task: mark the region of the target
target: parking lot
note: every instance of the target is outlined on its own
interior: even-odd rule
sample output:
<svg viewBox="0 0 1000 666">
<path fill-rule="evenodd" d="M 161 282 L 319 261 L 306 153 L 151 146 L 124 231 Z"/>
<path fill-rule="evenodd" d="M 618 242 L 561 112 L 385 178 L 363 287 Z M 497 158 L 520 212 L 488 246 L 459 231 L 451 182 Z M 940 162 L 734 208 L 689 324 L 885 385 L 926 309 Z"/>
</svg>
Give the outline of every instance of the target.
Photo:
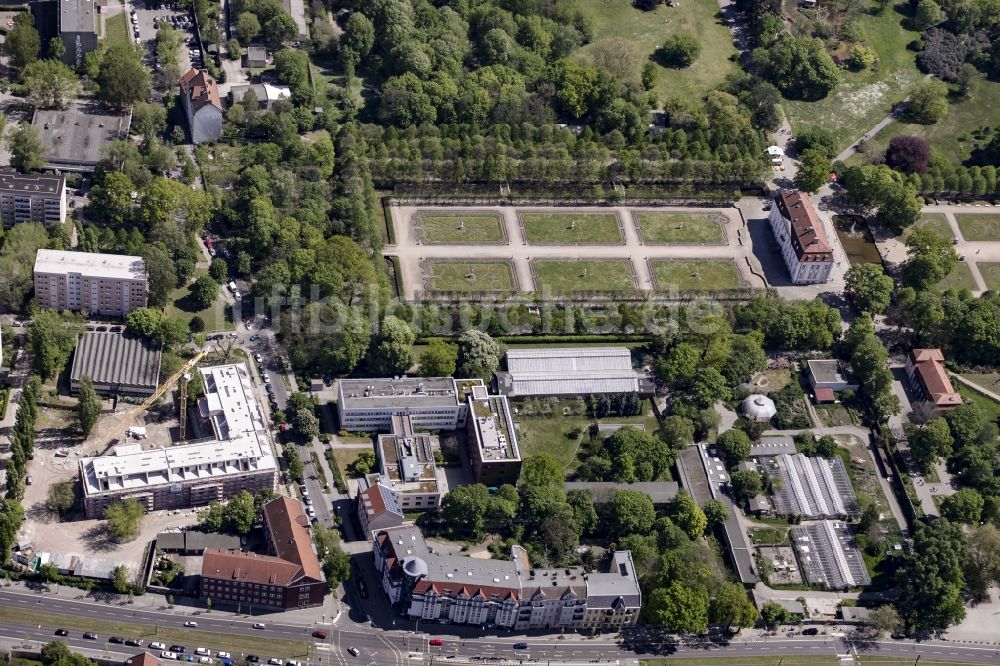
<svg viewBox="0 0 1000 666">
<path fill-rule="evenodd" d="M 155 55 L 155 39 L 159 26 L 166 23 L 180 30 L 185 41 L 179 53 L 179 70 L 181 75 L 193 66 L 199 68 L 203 67 L 203 60 L 193 30 L 193 25 L 190 13 L 171 4 L 133 2 L 130 12 L 130 25 L 133 31 L 133 36 L 137 33 L 141 43 L 147 45 L 145 60 L 155 72 L 158 68 Z"/>
</svg>

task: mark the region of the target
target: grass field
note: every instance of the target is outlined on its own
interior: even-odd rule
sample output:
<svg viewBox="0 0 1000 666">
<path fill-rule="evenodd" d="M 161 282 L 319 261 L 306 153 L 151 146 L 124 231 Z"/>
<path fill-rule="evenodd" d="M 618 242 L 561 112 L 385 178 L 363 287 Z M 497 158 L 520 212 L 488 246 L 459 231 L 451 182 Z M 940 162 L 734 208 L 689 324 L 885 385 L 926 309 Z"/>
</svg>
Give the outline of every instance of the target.
<svg viewBox="0 0 1000 666">
<path fill-rule="evenodd" d="M 939 237 L 951 241 L 954 237 L 951 228 L 944 214 L 940 213 L 923 213 L 918 222 L 905 230 L 902 236 L 904 241 L 917 229 L 927 229 L 931 231 Z"/>
<path fill-rule="evenodd" d="M 107 33 L 106 38 L 109 45 L 122 44 L 133 44 L 134 42 L 131 36 L 131 32 L 126 13 L 123 12 L 106 19 L 105 23 Z"/>
<path fill-rule="evenodd" d="M 969 158 L 974 147 L 981 143 L 988 142 L 988 138 L 978 140 L 972 135 L 977 129 L 995 126 L 996 109 L 1000 106 L 1000 83 L 980 78 L 973 82 L 970 94 L 967 98 L 959 100 L 952 98 L 947 116 L 937 123 L 929 125 L 893 122 L 875 137 L 872 142 L 881 152 L 895 135 L 915 135 L 925 137 L 932 145 L 936 153 L 955 163 L 962 162 Z M 853 157 L 848 163 L 864 163 L 863 155 L 858 158 Z"/>
<path fill-rule="evenodd" d="M 965 240 L 970 241 L 1000 241 L 1000 213 L 956 213 L 955 217 L 960 230 Z"/>
<path fill-rule="evenodd" d="M 635 52 L 636 70 L 647 61 L 653 61 L 653 54 L 667 36 L 680 31 L 688 32 L 698 37 L 702 45 L 701 54 L 690 67 L 682 69 L 665 68 L 657 63 L 658 81 L 653 90 L 661 104 L 664 99 L 696 100 L 721 83 L 727 74 L 737 71 L 739 67 L 729 58 L 736 54 L 729 31 L 716 17 L 719 9 L 715 0 L 687 0 L 669 8 L 665 3 L 653 11 L 642 11 L 635 8 L 630 0 L 597 1 L 593 0 L 573 0 L 570 4 L 590 18 L 594 27 L 594 39 L 574 54 L 575 59 L 592 64 L 594 52 L 602 48 L 601 43 L 614 38 L 628 40 Z"/>
<path fill-rule="evenodd" d="M 432 291 L 474 292 L 481 291 L 518 291 L 518 284 L 511 265 L 503 260 L 462 261 L 430 260 L 425 263 L 425 287 Z"/>
<path fill-rule="evenodd" d="M 364 450 L 373 450 L 370 445 L 367 449 L 354 447 L 348 448 L 344 448 L 330 447 L 334 457 L 343 479 L 354 478 L 347 472 L 347 467 L 354 462 Z M 366 441 L 370 444 L 371 440 Z"/>
<path fill-rule="evenodd" d="M 977 404 L 993 421 L 1000 421 L 1000 403 L 981 393 L 972 388 L 956 382 L 955 387 L 966 402 L 971 402 Z M 999 392 L 995 390 L 992 392 Z"/>
<path fill-rule="evenodd" d="M 537 453 L 545 452 L 553 456 L 567 473 L 580 465 L 577 455 L 582 439 L 587 436 L 587 429 L 595 421 L 584 414 L 574 414 L 566 416 L 557 414 L 549 416 L 528 416 L 520 415 L 516 418 L 519 429 L 519 445 L 521 449 L 522 458 Z M 610 417 L 603 420 L 608 423 L 642 424 L 647 432 L 654 433 L 659 427 L 655 417 L 636 416 L 638 417 Z"/>
<path fill-rule="evenodd" d="M 195 316 L 199 316 L 205 322 L 205 331 L 230 330 L 234 328 L 231 311 L 228 304 L 222 296 L 220 291 L 214 302 L 208 308 L 201 310 L 194 309 L 190 301 L 190 284 L 174 290 L 168 297 L 165 313 L 170 318 L 182 320 L 188 324 Z M 193 276 L 192 282 L 202 275 L 207 275 L 207 270 L 197 269 Z"/>
<path fill-rule="evenodd" d="M 709 214 L 680 214 L 637 212 L 633 215 L 645 244 L 725 244 L 726 237 L 723 225 L 724 219 L 721 215 Z"/>
<path fill-rule="evenodd" d="M 634 291 L 636 287 L 631 264 L 626 260 L 535 260 L 531 261 L 532 271 L 535 276 L 535 292 L 545 289 L 558 293 L 581 291 Z"/>
<path fill-rule="evenodd" d="M 591 212 L 567 213 L 541 212 L 520 212 L 519 216 L 523 227 L 526 240 L 530 244 L 621 244 L 624 240 L 619 225 L 618 216 L 614 213 L 595 213 Z"/>
<path fill-rule="evenodd" d="M 718 291 L 739 289 L 741 285 L 738 271 L 733 262 L 718 260 L 695 260 L 689 261 L 667 260 L 652 260 L 650 264 L 657 291 L 664 291 L 674 288 L 680 291 Z"/>
<path fill-rule="evenodd" d="M 988 289 L 995 291 L 1000 291 L 1000 263 L 990 262 L 983 262 L 977 264 Z"/>
<path fill-rule="evenodd" d="M 460 213 L 421 212 L 414 215 L 414 224 L 419 229 L 422 242 L 432 244 L 466 243 L 487 244 L 501 244 L 507 240 L 501 217 L 498 213 Z"/>
<path fill-rule="evenodd" d="M 188 646 L 192 650 L 197 646 L 205 646 L 216 651 L 224 650 L 236 653 L 256 654 L 264 658 L 273 657 L 300 658 L 310 656 L 309 642 L 220 633 L 177 627 L 156 626 L 151 628 L 148 624 L 120 622 L 96 618 L 96 612 L 83 616 L 69 615 L 32 610 L 30 622 L 33 626 L 39 624 L 50 627 L 61 627 L 73 631 L 92 631 L 98 634 L 99 640 L 94 642 L 96 647 L 102 646 L 107 638 L 114 635 L 141 639 L 147 642 L 154 641 Z M 12 608 L 0 608 L 0 623 L 25 624 L 26 618 L 23 610 Z"/>
<path fill-rule="evenodd" d="M 826 98 L 814 102 L 786 101 L 783 106 L 796 134 L 807 128 L 823 127 L 830 130 L 837 139 L 838 152 L 860 138 L 879 121 L 890 113 L 894 105 L 903 100 L 921 77 L 915 63 L 915 53 L 907 48 L 908 43 L 919 37 L 920 33 L 904 29 L 901 24 L 903 17 L 890 6 L 878 16 L 862 12 L 858 20 L 864 43 L 877 52 L 879 65 L 876 71 L 868 70 L 861 72 L 842 71 L 842 80 Z"/>
<path fill-rule="evenodd" d="M 963 262 L 959 262 L 951 272 L 937 285 L 941 290 L 954 289 L 963 289 L 976 290 L 977 286 L 974 280 L 970 269 L 967 263 Z"/>
</svg>

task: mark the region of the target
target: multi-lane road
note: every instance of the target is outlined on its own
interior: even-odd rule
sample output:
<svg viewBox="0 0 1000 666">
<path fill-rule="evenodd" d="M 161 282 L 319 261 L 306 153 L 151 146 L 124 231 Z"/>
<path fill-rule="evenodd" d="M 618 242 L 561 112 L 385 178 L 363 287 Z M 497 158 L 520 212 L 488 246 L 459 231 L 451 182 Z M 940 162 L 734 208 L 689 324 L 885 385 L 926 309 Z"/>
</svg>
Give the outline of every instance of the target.
<svg viewBox="0 0 1000 666">
<path fill-rule="evenodd" d="M 387 631 L 347 622 L 321 622 L 313 625 L 289 624 L 267 620 L 263 629 L 254 629 L 253 622 L 262 619 L 221 615 L 214 618 L 202 613 L 198 618 L 198 632 L 225 634 L 230 644 L 234 635 L 301 641 L 312 645 L 310 663 L 346 666 L 351 664 L 396 665 L 415 663 L 459 663 L 473 659 L 490 661 L 519 660 L 567 664 L 600 661 L 629 664 L 644 656 L 705 656 L 709 654 L 721 657 L 837 655 L 847 664 L 859 655 L 987 663 L 1000 663 L 1000 650 L 995 646 L 972 646 L 933 641 L 923 642 L 854 639 L 851 635 L 787 636 L 747 636 L 715 642 L 688 642 L 669 638 L 626 646 L 611 637 L 586 638 L 573 634 L 564 636 L 552 635 L 534 638 L 460 638 L 437 632 L 434 637 L 443 639 L 443 646 L 428 646 L 428 634 L 391 630 Z M 0 641 L 7 645 L 25 641 L 43 643 L 54 639 L 55 626 L 46 625 L 44 612 L 134 624 L 138 627 L 182 628 L 189 615 L 162 611 L 127 608 L 91 600 L 64 599 L 16 588 L 0 589 L 0 606 L 23 610 L 23 620 L 0 623 Z M 128 654 L 132 649 L 83 640 L 79 629 L 65 639 L 76 648 Z M 310 637 L 315 628 L 327 632 L 325 641 Z M 515 650 L 513 645 L 526 640 L 529 649 Z M 348 650 L 353 647 L 360 653 L 355 657 Z"/>
</svg>

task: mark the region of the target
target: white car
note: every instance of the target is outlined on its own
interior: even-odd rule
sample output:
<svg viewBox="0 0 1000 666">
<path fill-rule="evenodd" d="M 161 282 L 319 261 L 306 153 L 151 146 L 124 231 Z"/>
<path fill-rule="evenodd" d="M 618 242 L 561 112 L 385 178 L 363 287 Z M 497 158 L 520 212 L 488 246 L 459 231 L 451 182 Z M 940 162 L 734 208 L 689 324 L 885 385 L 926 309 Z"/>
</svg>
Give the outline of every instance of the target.
<svg viewBox="0 0 1000 666">
<path fill-rule="evenodd" d="M 276 658 L 271 658 L 268 660 L 268 664 L 272 666 L 284 666 L 284 662 L 280 659 Z"/>
<path fill-rule="evenodd" d="M 227 652 L 223 651 L 216 652 L 216 656 L 221 659 L 231 659 L 231 654 Z"/>
<path fill-rule="evenodd" d="M 254 629 L 263 629 L 265 628 L 265 624 L 263 623 L 254 623 L 253 626 Z"/>
<path fill-rule="evenodd" d="M 262 363 L 262 358 L 261 354 L 257 353 L 254 357 L 256 362 L 258 363 Z"/>
<path fill-rule="evenodd" d="M 153 642 L 149 644 L 149 648 L 153 650 L 166 650 L 166 644 L 159 642 Z"/>
<path fill-rule="evenodd" d="M 184 623 L 184 627 L 189 627 L 193 628 L 198 626 L 197 622 L 193 621 L 187 621 Z"/>
<path fill-rule="evenodd" d="M 161 651 L 161 658 L 166 659 L 171 659 L 175 660 L 179 657 L 175 652 L 169 651 Z"/>
<path fill-rule="evenodd" d="M 203 656 L 199 657 L 199 663 L 204 664 L 210 664 L 215 663 L 213 659 L 207 656 Z"/>
<path fill-rule="evenodd" d="M 312 501 L 308 496 L 303 499 L 303 500 L 307 507 L 311 507 L 313 502 Z"/>
<path fill-rule="evenodd" d="M 300 488 L 302 496 L 304 497 L 308 497 L 310 495 L 309 494 L 308 490 L 304 484 Z"/>
<path fill-rule="evenodd" d="M 207 656 L 211 656 L 211 652 L 209 649 L 201 647 L 197 647 L 195 651 L 196 655 Z"/>
</svg>

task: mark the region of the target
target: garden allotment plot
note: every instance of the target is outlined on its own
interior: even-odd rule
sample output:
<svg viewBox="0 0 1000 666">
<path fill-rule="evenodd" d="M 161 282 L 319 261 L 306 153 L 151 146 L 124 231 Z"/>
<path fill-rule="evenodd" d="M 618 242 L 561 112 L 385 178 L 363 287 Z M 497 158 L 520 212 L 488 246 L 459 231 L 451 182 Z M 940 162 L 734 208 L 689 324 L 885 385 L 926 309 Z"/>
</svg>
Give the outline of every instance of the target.
<svg viewBox="0 0 1000 666">
<path fill-rule="evenodd" d="M 455 212 L 437 211 L 419 211 L 413 215 L 413 222 L 417 236 L 423 243 L 432 244 L 504 244 L 507 239 L 502 217 L 499 213 L 491 211 L 477 211 L 472 210 Z"/>
<path fill-rule="evenodd" d="M 518 211 L 519 222 L 527 243 L 533 245 L 619 245 L 625 242 L 618 213 L 612 212 L 534 212 Z"/>
</svg>

